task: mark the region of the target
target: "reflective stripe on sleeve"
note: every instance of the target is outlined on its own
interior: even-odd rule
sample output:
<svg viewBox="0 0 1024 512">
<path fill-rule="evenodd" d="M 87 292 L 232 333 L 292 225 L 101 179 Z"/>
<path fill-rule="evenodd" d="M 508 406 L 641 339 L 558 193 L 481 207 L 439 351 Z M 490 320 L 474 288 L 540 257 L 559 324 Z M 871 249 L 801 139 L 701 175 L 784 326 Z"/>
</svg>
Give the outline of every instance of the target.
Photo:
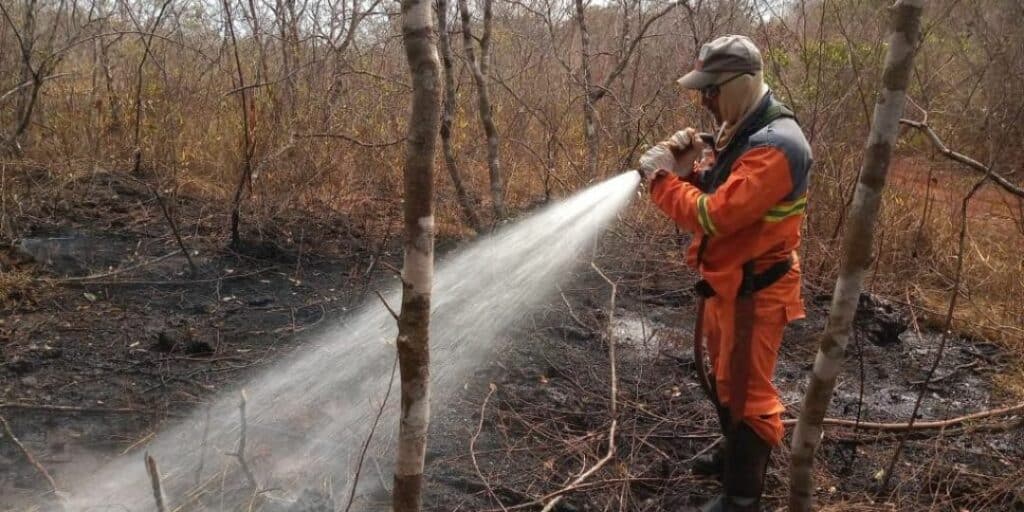
<svg viewBox="0 0 1024 512">
<path fill-rule="evenodd" d="M 807 202 L 807 196 L 805 195 L 793 201 L 789 202 L 780 203 L 768 210 L 764 218 L 765 222 L 779 222 L 789 217 L 801 214 L 805 211 Z"/>
<path fill-rule="evenodd" d="M 697 200 L 697 217 L 702 230 L 708 235 L 714 235 L 718 233 L 710 217 L 707 206 L 707 202 L 709 198 L 707 194 L 701 194 Z"/>
</svg>

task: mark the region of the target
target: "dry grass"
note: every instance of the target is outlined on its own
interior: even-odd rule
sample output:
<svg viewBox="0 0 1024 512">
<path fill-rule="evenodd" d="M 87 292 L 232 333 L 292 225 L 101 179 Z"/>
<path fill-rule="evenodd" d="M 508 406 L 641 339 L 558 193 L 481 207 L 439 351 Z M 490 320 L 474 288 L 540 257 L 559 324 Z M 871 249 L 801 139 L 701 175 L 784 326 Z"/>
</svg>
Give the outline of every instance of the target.
<svg viewBox="0 0 1024 512">
<path fill-rule="evenodd" d="M 875 259 L 865 284 L 867 290 L 904 303 L 909 291 L 924 324 L 931 328 L 942 328 L 955 283 L 962 200 L 980 175 L 942 160 L 931 160 L 905 155 L 894 160 L 876 233 Z M 970 203 L 959 298 L 954 312 L 953 329 L 960 334 L 999 342 L 1014 350 L 1024 347 L 1024 261 L 1021 257 L 1024 241 L 1019 200 L 987 184 Z M 842 209 L 827 207 L 847 202 L 827 180 L 819 179 L 812 191 L 812 203 L 803 253 L 812 278 L 825 289 L 829 289 L 839 262 L 841 233 L 834 238 Z M 852 175 L 847 169 L 842 190 L 847 192 Z M 836 174 L 836 169 L 819 168 L 817 173 Z"/>
<path fill-rule="evenodd" d="M 2 158 L 0 237 L 16 238 L 41 219 L 59 217 L 60 194 L 70 181 L 103 170 L 122 172 L 130 169 L 135 116 L 140 115 L 142 170 L 166 194 L 201 199 L 204 211 L 178 211 L 185 233 L 204 215 L 226 210 L 242 167 L 242 125 L 234 64 L 217 22 L 178 13 L 194 25 L 165 25 L 141 76 L 141 111 L 133 108 L 141 44 L 136 35 L 97 38 L 108 49 L 109 70 L 92 44 L 72 44 L 77 37 L 135 27 L 120 15 L 73 37 L 61 25 L 55 48 L 68 43 L 56 78 L 41 88 L 35 121 L 21 140 L 25 153 Z M 364 27 L 366 39 L 343 55 L 325 55 L 317 47 L 295 41 L 289 50 L 275 37 L 265 42 L 269 77 L 261 76 L 261 54 L 249 36 L 238 43 L 247 82 L 272 78 L 270 84 L 252 89 L 250 119 L 255 175 L 243 202 L 242 228 L 257 236 L 283 218 L 355 219 L 372 234 L 394 233 L 399 218 L 405 125 L 409 98 L 408 75 L 394 27 L 372 16 Z M 869 9 L 817 13 L 814 9 L 785 14 L 803 21 L 758 28 L 725 11 L 702 12 L 694 29 L 683 8 L 654 28 L 660 36 L 645 42 L 609 95 L 599 104 L 601 145 L 598 167 L 608 176 L 635 161 L 636 147 L 688 124 L 700 125 L 707 120 L 664 81 L 679 72 L 681 55 L 693 54 L 691 31 L 708 21 L 716 32 L 752 33 L 766 51 L 772 85 L 797 111 L 814 136 L 816 167 L 802 259 L 812 287 L 829 291 L 840 257 L 841 223 L 859 164 L 880 54 L 879 12 Z M 549 31 L 540 20 L 511 8 L 496 19 L 492 92 L 511 211 L 532 209 L 542 198 L 567 196 L 598 177 L 583 175 L 584 148 L 579 85 L 557 62 L 556 55 L 575 67 L 578 56 L 571 22 Z M 879 225 L 876 262 L 867 289 L 901 299 L 909 289 L 933 326 L 949 299 L 956 260 L 959 200 L 977 176 L 943 161 L 923 160 L 931 149 L 906 135 Z M 999 341 L 1016 348 L 1024 346 L 1024 263 L 1024 207 L 987 187 L 972 209 L 960 302 L 953 325 L 962 333 Z M 959 132 L 970 134 L 946 142 L 981 159 L 987 144 L 1002 144 L 1007 160 L 1020 152 L 1016 120 L 981 116 L 982 112 L 1016 113 L 1015 98 L 999 92 L 1011 79 L 980 83 L 979 99 L 972 104 L 958 87 L 930 78 L 972 76 L 972 58 L 986 47 L 958 47 L 961 24 L 999 9 L 975 11 L 954 2 L 938 2 L 935 11 L 949 15 L 932 25 L 912 95 L 935 113 L 936 129 L 967 123 Z M 458 104 L 452 139 L 462 175 L 486 223 L 492 223 L 483 142 L 470 77 L 460 61 L 457 65 Z M 594 8 L 590 14 L 593 44 L 595 73 L 604 76 L 618 42 L 618 13 Z M 436 172 L 438 233 L 445 238 L 467 236 L 446 170 L 439 157 Z M 16 51 L 0 54 L 1 90 L 14 86 L 22 64 Z M 654 233 L 673 230 L 659 215 L 647 212 L 633 220 Z M 15 120 L 17 94 L 0 106 L 0 132 L 5 133 Z M 999 67 L 1012 75 L 1021 67 L 1009 53 Z M 285 78 L 282 50 L 297 67 Z M 269 15 L 261 30 L 272 32 L 278 20 Z M 4 48 L 16 47 L 11 34 L 3 33 Z M 931 188 L 923 177 L 934 173 L 938 184 Z M 51 49 L 37 46 L 40 60 Z"/>
<path fill-rule="evenodd" d="M 0 307 L 5 307 L 11 304 L 17 303 L 28 300 L 31 296 L 32 291 L 34 287 L 38 286 L 32 278 L 30 273 L 26 271 L 0 271 Z"/>
</svg>

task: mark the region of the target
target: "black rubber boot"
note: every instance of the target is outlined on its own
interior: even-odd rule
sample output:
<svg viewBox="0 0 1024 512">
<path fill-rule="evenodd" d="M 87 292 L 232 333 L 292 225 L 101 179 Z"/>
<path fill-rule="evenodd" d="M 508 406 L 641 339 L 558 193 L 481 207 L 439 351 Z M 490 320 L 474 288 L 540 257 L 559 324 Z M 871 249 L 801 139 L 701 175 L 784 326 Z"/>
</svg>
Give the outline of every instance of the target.
<svg viewBox="0 0 1024 512">
<path fill-rule="evenodd" d="M 725 470 L 723 476 L 724 494 L 707 503 L 701 508 L 701 512 L 756 512 L 760 510 L 760 500 L 763 490 L 763 485 L 772 447 L 744 423 L 740 423 L 732 434 L 727 438 L 725 464 Z"/>
<path fill-rule="evenodd" d="M 705 477 L 721 478 L 724 472 L 725 464 L 725 443 L 723 442 L 717 445 L 707 453 L 695 458 L 691 468 L 694 475 Z"/>
<path fill-rule="evenodd" d="M 709 477 L 713 477 L 720 480 L 725 470 L 726 448 L 727 440 L 720 443 L 708 453 L 695 458 L 692 464 L 692 473 L 698 476 Z M 720 428 L 723 435 L 726 437 L 729 423 L 729 413 L 728 409 L 719 407 L 717 410 Z"/>
</svg>

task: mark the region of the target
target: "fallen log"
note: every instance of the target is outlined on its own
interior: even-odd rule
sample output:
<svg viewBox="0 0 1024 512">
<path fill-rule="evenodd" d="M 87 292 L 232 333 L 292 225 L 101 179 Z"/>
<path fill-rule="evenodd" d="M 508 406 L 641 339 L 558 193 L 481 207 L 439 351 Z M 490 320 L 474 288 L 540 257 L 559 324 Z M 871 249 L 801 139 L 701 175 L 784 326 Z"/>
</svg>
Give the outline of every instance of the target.
<svg viewBox="0 0 1024 512">
<path fill-rule="evenodd" d="M 1006 415 L 1024 411 L 1024 402 L 1018 404 L 974 413 L 945 420 L 921 422 L 915 422 L 911 425 L 905 422 L 896 423 L 860 422 L 853 420 L 834 418 L 825 418 L 823 423 L 829 425 L 846 426 L 861 429 L 895 432 L 899 432 L 911 430 L 922 430 L 939 429 L 957 425 L 968 421 Z M 793 425 L 797 424 L 797 419 L 785 419 L 783 425 Z"/>
</svg>

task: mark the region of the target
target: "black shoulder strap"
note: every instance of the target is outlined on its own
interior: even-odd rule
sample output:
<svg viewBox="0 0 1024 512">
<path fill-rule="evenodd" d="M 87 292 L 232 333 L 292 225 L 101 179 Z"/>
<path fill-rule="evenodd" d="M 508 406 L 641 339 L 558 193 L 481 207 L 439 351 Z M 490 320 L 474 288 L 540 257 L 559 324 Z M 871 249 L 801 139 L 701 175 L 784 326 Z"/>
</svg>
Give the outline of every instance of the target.
<svg viewBox="0 0 1024 512">
<path fill-rule="evenodd" d="M 713 192 L 728 176 L 728 169 L 732 167 L 732 162 L 739 154 L 731 158 L 725 157 L 726 154 L 733 152 L 734 148 L 742 147 L 752 135 L 774 121 L 781 118 L 791 118 L 797 121 L 794 111 L 786 105 L 770 97 L 767 105 L 757 120 L 752 122 L 737 135 L 723 154 L 723 159 L 718 161 L 710 173 L 706 182 L 701 184 L 700 189 L 705 192 Z M 709 239 L 708 235 L 704 234 L 701 238 L 697 256 L 698 264 L 702 263 Z"/>
<path fill-rule="evenodd" d="M 775 100 L 773 97 L 758 123 L 756 123 L 757 127 L 750 132 L 753 133 L 779 118 L 791 118 L 797 120 L 794 111 L 784 104 Z"/>
<path fill-rule="evenodd" d="M 720 153 L 716 162 L 710 173 L 705 176 L 700 188 L 707 193 L 712 192 L 728 178 L 729 170 L 735 160 L 740 156 L 739 152 L 747 143 L 750 137 L 774 121 L 781 118 L 791 118 L 796 120 L 795 114 L 789 107 L 769 95 L 766 105 L 759 107 L 761 111 L 757 117 L 750 120 L 734 137 L 725 150 Z"/>
</svg>

